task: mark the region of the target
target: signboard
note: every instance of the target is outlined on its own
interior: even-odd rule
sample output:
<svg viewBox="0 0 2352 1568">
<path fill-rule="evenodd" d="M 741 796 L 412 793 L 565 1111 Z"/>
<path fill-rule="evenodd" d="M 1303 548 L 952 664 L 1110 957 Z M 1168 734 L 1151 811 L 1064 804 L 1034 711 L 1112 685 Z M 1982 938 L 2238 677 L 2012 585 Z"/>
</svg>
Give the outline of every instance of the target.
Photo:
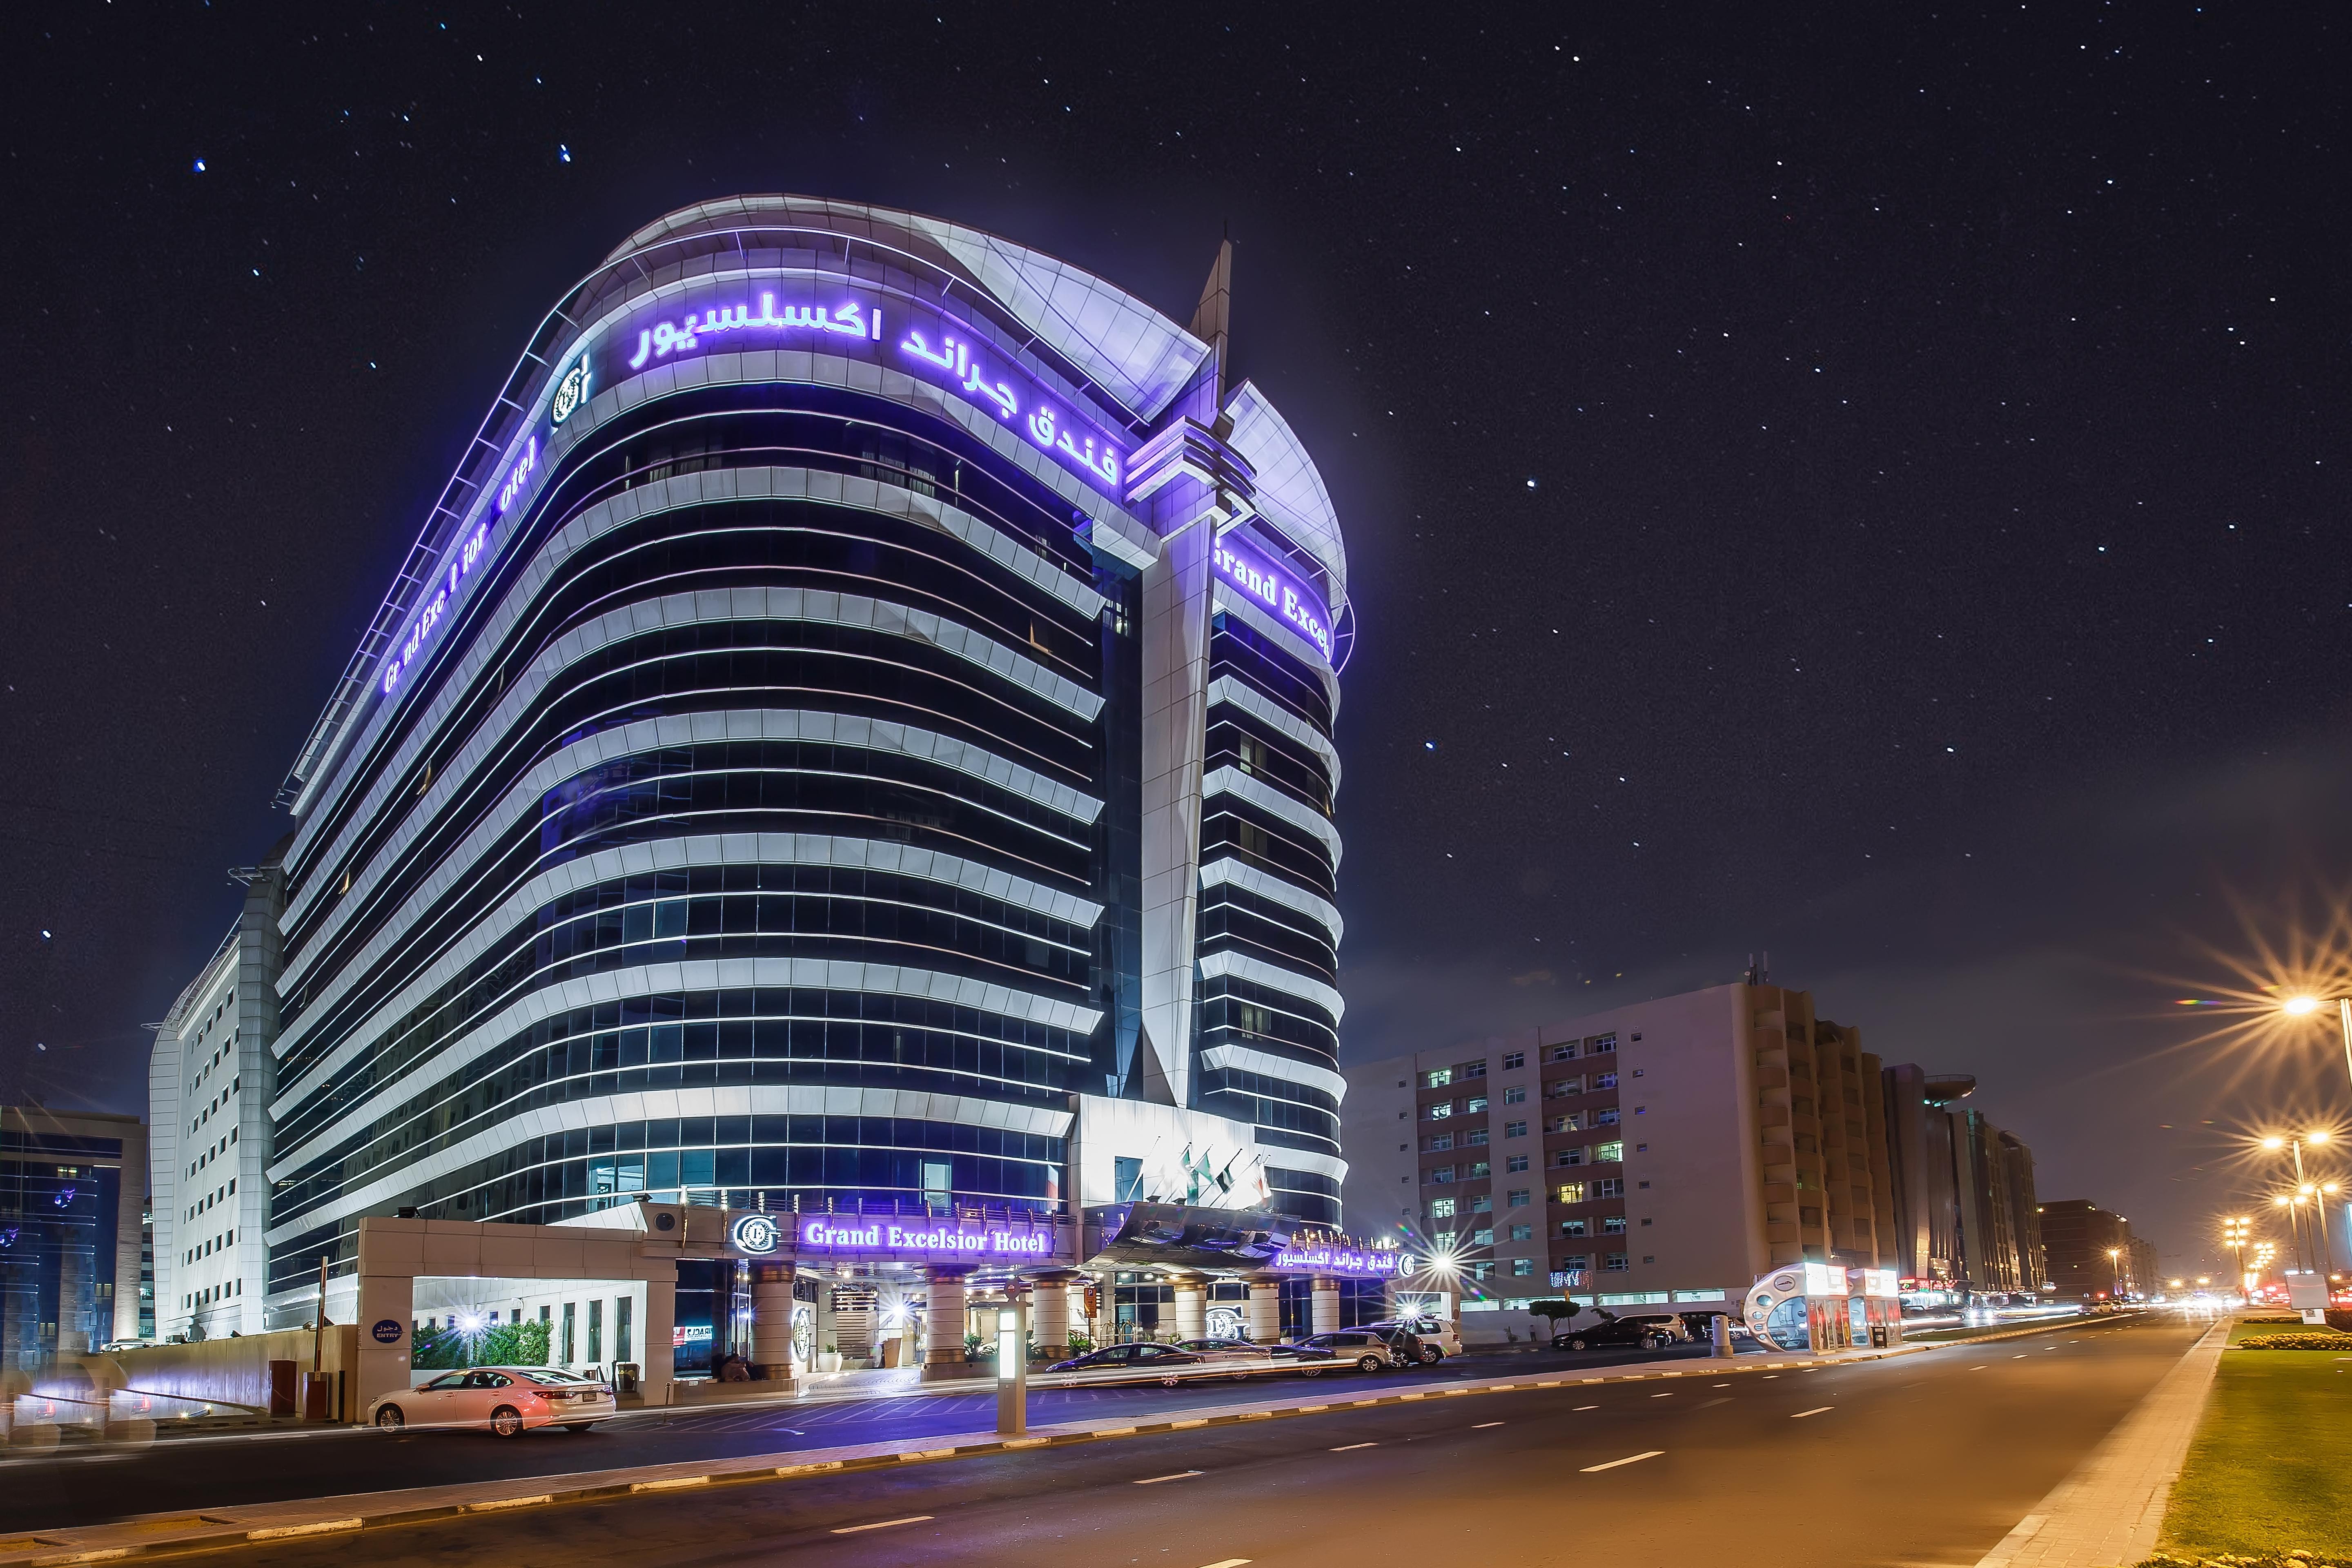
<svg viewBox="0 0 2352 1568">
<path fill-rule="evenodd" d="M 764 1213 L 752 1213 L 740 1215 L 730 1227 L 730 1244 L 738 1250 L 751 1256 L 767 1256 L 776 1251 L 782 1241 L 782 1233 L 774 1218 Z"/>
<path fill-rule="evenodd" d="M 1364 1249 L 1321 1244 L 1284 1247 L 1265 1267 L 1276 1272 L 1312 1274 L 1367 1279 L 1389 1279 L 1413 1272 L 1412 1255 L 1399 1250 Z"/>
<path fill-rule="evenodd" d="M 389 1345 L 398 1343 L 405 1331 L 405 1325 L 398 1320 L 382 1320 L 373 1324 L 371 1331 L 373 1338 L 379 1343 Z"/>
<path fill-rule="evenodd" d="M 1218 538 L 1212 553 L 1212 565 L 1218 576 L 1317 647 L 1328 664 L 1333 650 L 1329 612 L 1318 594 L 1297 572 L 1273 560 L 1269 555 L 1237 534 L 1229 532 Z"/>
<path fill-rule="evenodd" d="M 1044 1259 L 1053 1255 L 1054 1233 L 1049 1229 L 1014 1228 L 972 1222 L 908 1223 L 894 1221 L 812 1217 L 802 1220 L 795 1237 L 801 1251 L 929 1259 L 977 1260 L 991 1259 Z"/>
</svg>

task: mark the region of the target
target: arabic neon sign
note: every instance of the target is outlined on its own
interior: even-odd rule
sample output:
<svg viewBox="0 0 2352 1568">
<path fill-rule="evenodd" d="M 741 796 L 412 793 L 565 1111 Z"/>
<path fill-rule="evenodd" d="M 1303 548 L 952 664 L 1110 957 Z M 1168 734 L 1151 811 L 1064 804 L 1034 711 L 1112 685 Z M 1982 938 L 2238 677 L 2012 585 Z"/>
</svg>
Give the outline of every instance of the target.
<svg viewBox="0 0 2352 1568">
<path fill-rule="evenodd" d="M 1212 553 L 1212 563 L 1218 575 L 1310 641 L 1328 662 L 1332 647 L 1328 612 L 1314 591 L 1302 579 L 1233 533 L 1219 538 Z"/>
<path fill-rule="evenodd" d="M 1400 1251 L 1317 1245 L 1287 1248 L 1278 1253 L 1268 1266 L 1273 1271 L 1310 1273 L 1366 1279 L 1386 1279 L 1412 1273 L 1412 1255 Z"/>
</svg>

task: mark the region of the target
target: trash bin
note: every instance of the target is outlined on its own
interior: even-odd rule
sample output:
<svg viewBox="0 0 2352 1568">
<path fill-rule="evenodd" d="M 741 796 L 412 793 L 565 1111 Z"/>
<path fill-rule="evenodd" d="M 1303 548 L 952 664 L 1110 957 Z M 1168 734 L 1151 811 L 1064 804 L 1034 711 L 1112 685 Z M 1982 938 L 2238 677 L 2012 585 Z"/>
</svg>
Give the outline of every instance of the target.
<svg viewBox="0 0 2352 1568">
<path fill-rule="evenodd" d="M 614 1363 L 614 1384 L 616 1394 L 633 1395 L 640 1393 L 641 1368 L 639 1363 L 623 1362 Z"/>
</svg>

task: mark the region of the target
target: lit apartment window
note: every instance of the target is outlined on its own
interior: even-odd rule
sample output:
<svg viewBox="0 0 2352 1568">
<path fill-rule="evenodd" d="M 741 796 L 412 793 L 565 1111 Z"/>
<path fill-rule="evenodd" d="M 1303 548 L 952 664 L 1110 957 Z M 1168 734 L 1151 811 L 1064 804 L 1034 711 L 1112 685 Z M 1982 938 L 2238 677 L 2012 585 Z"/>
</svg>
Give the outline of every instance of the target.
<svg viewBox="0 0 2352 1568">
<path fill-rule="evenodd" d="M 1475 1115 L 1485 1112 L 1488 1106 L 1487 1099 L 1482 1095 L 1469 1098 L 1466 1103 L 1466 1113 Z"/>
<path fill-rule="evenodd" d="M 1465 1169 L 1465 1180 L 1473 1181 L 1484 1179 L 1490 1175 L 1490 1167 L 1488 1163 L 1481 1161 L 1469 1163 Z M 1474 1200 L 1474 1207 L 1482 1207 L 1486 1205 L 1488 1199 L 1484 1197 Z"/>
<path fill-rule="evenodd" d="M 1428 1107 L 1428 1117 L 1433 1121 L 1447 1119 L 1453 1115 L 1453 1106 L 1451 1102 L 1438 1102 Z"/>
<path fill-rule="evenodd" d="M 1451 1218 L 1455 1215 L 1455 1200 L 1449 1198 L 1433 1199 L 1428 1209 L 1432 1221 Z"/>
<path fill-rule="evenodd" d="M 1453 1079 L 1452 1068 L 1432 1070 L 1424 1073 L 1423 1087 L 1433 1088 L 1449 1086 Z"/>
<path fill-rule="evenodd" d="M 1623 1158 L 1623 1145 L 1622 1142 L 1611 1142 L 1597 1145 L 1593 1152 L 1597 1163 L 1622 1163 Z"/>
<path fill-rule="evenodd" d="M 1482 1228 L 1472 1231 L 1471 1241 L 1473 1246 L 1492 1246 L 1494 1234 L 1491 1228 Z"/>
<path fill-rule="evenodd" d="M 1626 1217 L 1622 1215 L 1603 1217 L 1601 1226 L 1602 1233 L 1619 1235 L 1625 1234 L 1627 1230 Z"/>
<path fill-rule="evenodd" d="M 1273 1016 L 1271 1010 L 1265 1007 L 1247 1003 L 1236 1003 L 1235 1027 L 1244 1032 L 1263 1036 L 1272 1034 Z"/>
<path fill-rule="evenodd" d="M 1546 1123 L 1547 1132 L 1555 1134 L 1579 1131 L 1584 1128 L 1580 1113 L 1570 1112 L 1552 1119 Z"/>
<path fill-rule="evenodd" d="M 1586 1201 L 1586 1184 L 1571 1182 L 1559 1184 L 1554 1190 L 1553 1201 L 1565 1205 L 1578 1204 Z"/>
<path fill-rule="evenodd" d="M 1515 1242 L 1532 1241 L 1534 1228 L 1532 1224 L 1527 1223 L 1512 1224 L 1509 1229 L 1510 1239 Z"/>
<path fill-rule="evenodd" d="M 1617 1089 L 1618 1083 L 1618 1075 L 1613 1072 L 1604 1072 L 1594 1075 L 1593 1087 L 1596 1092 Z"/>
<path fill-rule="evenodd" d="M 1525 1064 L 1525 1052 L 1508 1052 L 1503 1057 L 1502 1065 L 1505 1071 L 1521 1068 Z"/>
<path fill-rule="evenodd" d="M 1511 1260 L 1510 1272 L 1515 1277 L 1531 1276 L 1534 1272 L 1534 1263 L 1532 1259 L 1521 1258 Z"/>
</svg>

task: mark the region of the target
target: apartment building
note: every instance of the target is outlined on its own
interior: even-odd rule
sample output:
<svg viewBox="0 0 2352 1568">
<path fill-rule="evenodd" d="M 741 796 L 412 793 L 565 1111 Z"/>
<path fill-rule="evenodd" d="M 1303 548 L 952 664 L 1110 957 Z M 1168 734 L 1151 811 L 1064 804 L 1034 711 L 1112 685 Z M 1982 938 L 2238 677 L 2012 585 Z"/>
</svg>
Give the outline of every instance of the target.
<svg viewBox="0 0 2352 1568">
<path fill-rule="evenodd" d="M 1352 1163 L 1343 1196 L 1349 1226 L 1361 1236 L 1391 1235 L 1434 1256 L 1457 1259 L 1466 1310 L 1570 1294 L 1616 1305 L 1734 1300 L 1757 1276 L 1780 1264 L 1811 1259 L 1883 1268 L 1891 1260 L 1894 1212 L 1879 1059 L 1861 1051 L 1858 1030 L 1818 1017 L 1808 992 L 1739 983 L 1640 1003 L 1487 1041 L 1367 1063 L 1349 1071 L 1342 1134 Z"/>
</svg>

